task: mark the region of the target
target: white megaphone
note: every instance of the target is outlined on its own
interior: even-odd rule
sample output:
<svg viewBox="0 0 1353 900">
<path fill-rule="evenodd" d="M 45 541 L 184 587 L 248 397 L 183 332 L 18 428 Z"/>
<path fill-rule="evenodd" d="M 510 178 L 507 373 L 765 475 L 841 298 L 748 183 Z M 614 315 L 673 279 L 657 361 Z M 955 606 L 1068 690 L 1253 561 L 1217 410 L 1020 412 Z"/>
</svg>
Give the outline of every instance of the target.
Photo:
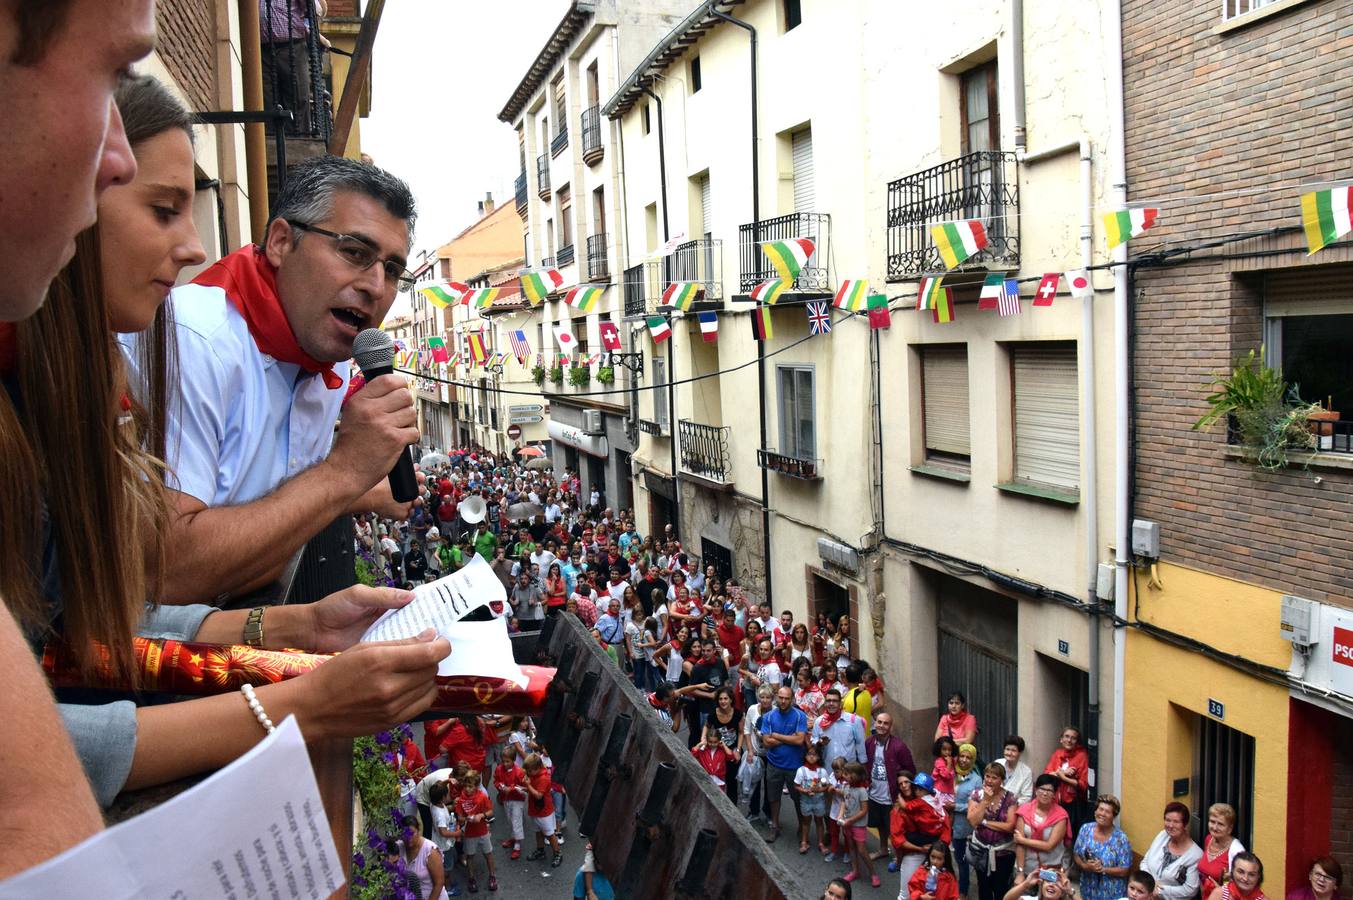
<svg viewBox="0 0 1353 900">
<path fill-rule="evenodd" d="M 487 505 L 483 498 L 477 495 L 473 495 L 463 500 L 458 506 L 458 511 L 462 520 L 469 524 L 477 524 L 483 522 L 487 514 Z"/>
</svg>

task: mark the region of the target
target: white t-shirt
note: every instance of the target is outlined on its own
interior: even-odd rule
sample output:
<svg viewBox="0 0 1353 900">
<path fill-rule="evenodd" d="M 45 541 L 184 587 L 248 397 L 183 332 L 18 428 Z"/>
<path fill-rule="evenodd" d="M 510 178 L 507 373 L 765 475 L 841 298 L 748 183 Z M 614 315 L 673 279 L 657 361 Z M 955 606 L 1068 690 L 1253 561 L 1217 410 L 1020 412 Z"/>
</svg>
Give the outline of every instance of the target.
<svg viewBox="0 0 1353 900">
<path fill-rule="evenodd" d="M 454 843 L 454 839 L 443 836 L 439 829 L 444 828 L 448 830 L 454 830 L 450 810 L 444 806 L 431 806 L 431 813 L 433 824 L 433 834 L 429 837 L 441 852 L 445 853 Z"/>
<path fill-rule="evenodd" d="M 808 789 L 815 790 L 828 782 L 832 776 L 829 770 L 820 766 L 810 767 L 805 764 L 799 767 L 794 778 L 794 784 L 802 789 Z"/>
</svg>

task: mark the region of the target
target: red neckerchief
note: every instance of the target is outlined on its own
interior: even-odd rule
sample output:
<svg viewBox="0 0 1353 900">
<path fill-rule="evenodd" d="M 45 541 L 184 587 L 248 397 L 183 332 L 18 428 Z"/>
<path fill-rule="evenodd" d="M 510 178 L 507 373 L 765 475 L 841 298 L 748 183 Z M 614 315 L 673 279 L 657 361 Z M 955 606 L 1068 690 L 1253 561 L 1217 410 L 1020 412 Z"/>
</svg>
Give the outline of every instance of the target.
<svg viewBox="0 0 1353 900">
<path fill-rule="evenodd" d="M 819 718 L 818 724 L 820 729 L 825 730 L 830 727 L 841 718 L 842 713 L 838 711 L 836 714 L 828 713 L 823 713 Z"/>
<path fill-rule="evenodd" d="M 956 715 L 948 712 L 945 715 L 949 731 L 954 732 L 962 727 L 966 718 L 967 713 L 966 710 Z"/>
<path fill-rule="evenodd" d="M 0 375 L 7 375 L 13 372 L 17 363 L 16 330 L 14 323 L 6 322 L 0 322 Z"/>
<path fill-rule="evenodd" d="M 316 360 L 301 349 L 283 310 L 277 291 L 275 270 L 259 246 L 249 245 L 229 254 L 198 275 L 192 283 L 222 288 L 231 303 L 245 319 L 250 333 L 260 352 L 284 362 L 295 364 L 308 374 L 320 374 L 327 389 L 338 389 L 344 387 L 344 380 L 333 371 L 333 363 L 324 363 Z"/>
<path fill-rule="evenodd" d="M 648 693 L 647 698 L 652 708 L 660 710 L 666 710 L 668 707 L 667 703 L 658 699 L 656 693 Z"/>
</svg>

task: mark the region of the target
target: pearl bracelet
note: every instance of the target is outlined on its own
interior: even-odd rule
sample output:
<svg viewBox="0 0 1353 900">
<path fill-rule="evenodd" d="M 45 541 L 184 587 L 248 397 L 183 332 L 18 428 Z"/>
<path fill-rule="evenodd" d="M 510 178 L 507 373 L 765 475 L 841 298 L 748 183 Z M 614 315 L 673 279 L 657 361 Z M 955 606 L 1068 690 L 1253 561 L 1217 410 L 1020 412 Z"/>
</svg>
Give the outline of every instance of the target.
<svg viewBox="0 0 1353 900">
<path fill-rule="evenodd" d="M 258 699 L 252 685 L 246 683 L 242 685 L 240 689 L 247 703 L 250 710 L 264 730 L 270 734 L 275 731 L 274 723 L 267 715 L 261 703 Z"/>
</svg>

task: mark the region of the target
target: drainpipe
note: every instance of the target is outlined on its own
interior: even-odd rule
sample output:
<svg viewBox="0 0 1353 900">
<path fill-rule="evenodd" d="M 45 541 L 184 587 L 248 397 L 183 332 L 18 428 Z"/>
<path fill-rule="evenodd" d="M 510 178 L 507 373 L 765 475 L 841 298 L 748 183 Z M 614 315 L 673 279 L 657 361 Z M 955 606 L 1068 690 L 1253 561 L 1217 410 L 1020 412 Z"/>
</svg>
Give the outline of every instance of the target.
<svg viewBox="0 0 1353 900">
<path fill-rule="evenodd" d="M 715 17 L 746 30 L 750 39 L 750 88 L 753 237 L 759 236 L 759 198 L 760 190 L 759 171 L 758 56 L 757 30 L 748 23 L 728 15 L 713 5 L 709 12 Z M 772 597 L 771 529 L 768 470 L 762 465 L 761 474 L 763 542 L 763 554 L 765 569 L 765 594 L 767 601 Z M 766 422 L 766 373 L 764 341 L 757 341 L 757 358 L 760 446 L 764 450 L 767 446 L 768 436 Z"/>
<path fill-rule="evenodd" d="M 248 111 L 263 110 L 263 90 L 261 56 L 261 36 L 259 4 L 254 0 L 238 0 L 243 108 Z M 265 126 L 261 122 L 244 125 L 246 168 L 248 175 L 249 207 L 252 242 L 262 244 L 266 238 L 265 231 L 269 214 Z M 283 125 L 280 121 L 273 123 L 280 136 Z"/>
<path fill-rule="evenodd" d="M 1014 110 L 1015 150 L 1017 157 L 1022 159 L 1027 147 L 1025 107 L 1024 56 L 1024 9 L 1023 0 L 1011 0 L 1011 41 L 1012 47 L 1011 74 L 1014 91 Z"/>
<path fill-rule="evenodd" d="M 1125 242 L 1112 251 L 1114 280 L 1115 500 L 1114 512 L 1115 568 L 1114 605 L 1117 623 L 1126 620 L 1128 612 L 1129 522 L 1130 499 L 1129 494 L 1129 401 L 1130 377 L 1128 353 L 1129 297 L 1127 247 Z M 1108 150 L 1110 162 L 1111 208 L 1124 208 L 1127 198 L 1124 93 L 1122 62 L 1122 0 L 1112 0 L 1107 5 L 1106 45 L 1114 48 L 1108 67 L 1106 108 L 1110 111 L 1110 144 Z M 1114 688 L 1117 699 L 1113 713 L 1114 794 L 1121 797 L 1123 784 L 1124 684 L 1126 629 L 1114 627 Z"/>
<path fill-rule="evenodd" d="M 617 217 L 620 224 L 617 246 L 617 262 L 621 271 L 621 280 L 623 286 L 623 273 L 628 267 L 629 253 L 620 254 L 620 240 L 624 240 L 624 246 L 628 251 L 628 204 L 627 181 L 625 175 L 625 150 L 623 134 L 623 121 L 613 120 L 618 165 L 614 176 L 620 188 L 620 209 Z M 638 448 L 638 419 L 639 415 L 636 392 L 633 388 L 635 374 L 626 369 L 626 381 L 629 388 L 625 395 L 627 414 L 625 426 L 626 436 L 632 447 Z M 625 341 L 625 352 L 634 352 L 633 334 L 631 329 L 625 327 L 622 331 Z M 616 71 L 620 71 L 618 42 L 612 35 L 613 62 Z M 626 476 L 633 481 L 634 475 L 632 462 L 631 470 Z"/>
<path fill-rule="evenodd" d="M 670 463 L 673 493 L 674 530 L 680 538 L 681 529 L 680 512 L 680 490 L 678 482 L 677 455 L 678 430 L 674 391 L 676 355 L 674 351 L 675 329 L 671 330 L 667 343 L 667 355 L 669 364 L 667 368 L 667 394 L 669 413 L 669 435 Z M 639 89 L 654 101 L 658 114 L 660 186 L 663 234 L 664 243 L 669 239 L 669 222 L 666 165 L 665 160 L 665 138 L 664 115 L 661 98 L 648 87 L 641 84 Z"/>
<path fill-rule="evenodd" d="M 1097 587 L 1099 557 L 1098 524 L 1098 492 L 1097 459 L 1099 446 L 1097 441 L 1094 310 L 1094 295 L 1080 302 L 1082 310 L 1080 382 L 1082 419 L 1087 437 L 1085 502 L 1086 530 L 1087 600 L 1089 607 L 1089 679 L 1086 742 L 1090 772 L 1095 773 L 1098 767 L 1100 738 L 1101 618 Z M 1083 207 L 1080 239 L 1082 267 L 1087 268 L 1093 263 L 1093 165 L 1089 136 L 1083 134 L 1079 141 L 1081 188 Z M 1098 782 L 1096 778 L 1091 797 L 1095 795 Z"/>
</svg>

